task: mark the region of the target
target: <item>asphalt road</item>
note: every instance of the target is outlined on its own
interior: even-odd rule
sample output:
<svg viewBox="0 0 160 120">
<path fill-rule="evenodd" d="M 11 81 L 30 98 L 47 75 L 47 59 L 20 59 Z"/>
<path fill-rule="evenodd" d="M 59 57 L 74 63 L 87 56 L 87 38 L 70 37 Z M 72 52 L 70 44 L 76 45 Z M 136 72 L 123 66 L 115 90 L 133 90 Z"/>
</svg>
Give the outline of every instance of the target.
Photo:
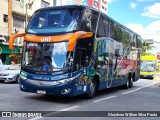
<svg viewBox="0 0 160 120">
<path fill-rule="evenodd" d="M 104 90 L 99 92 L 93 99 L 86 99 L 81 96 L 74 97 L 72 98 L 57 97 L 51 96 L 53 97 L 48 97 L 38 94 L 20 92 L 18 84 L 14 83 L 0 83 L 0 111 L 51 111 L 46 114 L 46 116 L 47 117 L 29 118 L 18 118 L 19 119 L 39 120 L 58 119 L 69 120 L 67 119 L 74 120 L 75 118 L 76 117 L 71 117 L 72 115 L 71 114 L 75 115 L 79 112 L 74 113 L 70 112 L 69 115 L 66 113 L 62 114 L 63 112 L 61 111 L 159 111 L 160 113 L 160 80 L 158 76 L 153 80 L 145 79 L 141 79 L 137 82 L 135 82 L 133 87 L 129 89 L 116 88 Z M 100 119 L 115 120 L 115 119 L 124 120 L 132 119 L 139 120 L 145 119 L 151 120 L 160 119 L 160 117 L 125 117 L 113 117 L 115 116 L 109 117 L 106 116 L 102 117 L 95 117 L 98 112 L 90 112 L 81 117 L 76 118 L 76 120 L 79 119 L 84 119 L 89 120 L 87 119 L 102 120 Z M 59 116 L 58 115 L 66 116 L 64 117 L 54 117 L 52 118 L 47 116 Z M 92 116 L 94 117 L 90 117 L 86 118 L 87 115 Z M 2 118 L 7 120 L 10 118 L 8 118 Z M 11 118 L 9 119 L 14 119 L 16 120 L 17 118 Z"/>
</svg>

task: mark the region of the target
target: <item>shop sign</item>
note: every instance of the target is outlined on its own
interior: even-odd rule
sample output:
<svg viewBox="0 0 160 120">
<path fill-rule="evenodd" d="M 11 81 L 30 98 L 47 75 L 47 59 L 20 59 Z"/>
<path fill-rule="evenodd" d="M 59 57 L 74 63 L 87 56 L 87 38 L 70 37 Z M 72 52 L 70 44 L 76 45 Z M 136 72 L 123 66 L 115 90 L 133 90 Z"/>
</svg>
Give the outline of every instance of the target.
<svg viewBox="0 0 160 120">
<path fill-rule="evenodd" d="M 19 54 L 19 47 L 17 46 L 16 45 L 14 50 L 10 50 L 8 45 L 0 45 L 0 54 L 3 54 L 1 53 L 6 54 L 14 54 L 12 53 L 17 54 Z"/>
</svg>

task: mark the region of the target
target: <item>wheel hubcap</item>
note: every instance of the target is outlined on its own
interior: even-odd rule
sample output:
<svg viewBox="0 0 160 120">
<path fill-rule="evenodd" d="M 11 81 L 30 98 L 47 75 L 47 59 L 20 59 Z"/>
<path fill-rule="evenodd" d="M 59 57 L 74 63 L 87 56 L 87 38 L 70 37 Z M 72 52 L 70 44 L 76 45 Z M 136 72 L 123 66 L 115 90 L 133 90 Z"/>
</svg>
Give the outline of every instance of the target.
<svg viewBox="0 0 160 120">
<path fill-rule="evenodd" d="M 127 80 L 127 88 L 129 85 L 129 80 Z"/>
<path fill-rule="evenodd" d="M 95 91 L 95 86 L 92 82 L 90 88 L 90 95 L 93 95 Z"/>
</svg>

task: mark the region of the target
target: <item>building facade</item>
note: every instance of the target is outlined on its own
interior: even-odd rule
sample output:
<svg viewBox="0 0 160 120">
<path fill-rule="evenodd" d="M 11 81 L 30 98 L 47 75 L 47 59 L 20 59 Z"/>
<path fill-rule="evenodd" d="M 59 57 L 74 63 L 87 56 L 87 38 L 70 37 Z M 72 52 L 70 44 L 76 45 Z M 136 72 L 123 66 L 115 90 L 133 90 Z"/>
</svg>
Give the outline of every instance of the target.
<svg viewBox="0 0 160 120">
<path fill-rule="evenodd" d="M 101 11 L 106 14 L 108 13 L 108 0 L 57 0 L 56 3 L 56 5 L 71 5 L 75 4 L 80 5 L 87 5 L 95 8 Z"/>
</svg>

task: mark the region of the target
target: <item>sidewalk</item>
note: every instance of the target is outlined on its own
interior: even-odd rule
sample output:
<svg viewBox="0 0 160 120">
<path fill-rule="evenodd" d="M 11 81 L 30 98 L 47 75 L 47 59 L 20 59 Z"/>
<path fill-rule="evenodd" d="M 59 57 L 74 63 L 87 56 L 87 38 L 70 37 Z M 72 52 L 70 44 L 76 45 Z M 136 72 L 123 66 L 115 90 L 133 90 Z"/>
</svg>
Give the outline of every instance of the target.
<svg viewBox="0 0 160 120">
<path fill-rule="evenodd" d="M 158 82 L 156 84 L 159 88 L 160 86 L 160 72 L 158 71 L 155 73 L 154 80 Z"/>
</svg>

